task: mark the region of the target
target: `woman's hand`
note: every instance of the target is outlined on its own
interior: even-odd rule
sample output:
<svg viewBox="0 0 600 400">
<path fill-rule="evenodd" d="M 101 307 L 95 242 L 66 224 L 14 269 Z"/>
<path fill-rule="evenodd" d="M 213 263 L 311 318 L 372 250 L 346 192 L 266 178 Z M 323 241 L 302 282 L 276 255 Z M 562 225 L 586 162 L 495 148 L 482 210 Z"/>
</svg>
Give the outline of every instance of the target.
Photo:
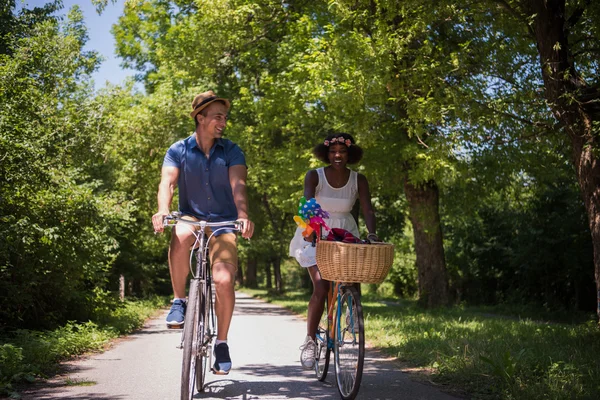
<svg viewBox="0 0 600 400">
<path fill-rule="evenodd" d="M 382 242 L 379 238 L 375 233 L 369 233 L 367 236 L 367 241 L 370 243 L 380 243 Z"/>
<path fill-rule="evenodd" d="M 313 232 L 308 236 L 304 237 L 303 239 L 308 242 L 314 242 L 316 238 L 316 234 L 317 233 Z"/>
</svg>

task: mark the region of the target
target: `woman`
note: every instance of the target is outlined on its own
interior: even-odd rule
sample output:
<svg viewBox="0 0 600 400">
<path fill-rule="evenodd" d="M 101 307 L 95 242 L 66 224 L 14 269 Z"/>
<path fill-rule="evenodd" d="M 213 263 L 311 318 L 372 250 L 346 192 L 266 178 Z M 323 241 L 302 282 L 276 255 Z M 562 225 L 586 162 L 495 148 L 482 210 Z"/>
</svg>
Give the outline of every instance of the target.
<svg viewBox="0 0 600 400">
<path fill-rule="evenodd" d="M 308 171 L 305 177 L 304 186 L 304 198 L 309 199 L 314 197 L 321 206 L 323 210 L 328 212 L 330 217 L 325 221 L 330 228 L 341 228 L 347 230 L 357 237 L 361 236 L 351 211 L 358 197 L 369 234 L 366 238 L 370 241 L 377 241 L 375 215 L 371 202 L 369 188 L 367 180 L 363 175 L 349 169 L 346 165 L 358 163 L 362 158 L 363 150 L 355 144 L 354 138 L 350 134 L 342 133 L 327 136 L 323 142 L 314 147 L 313 154 L 320 160 L 327 164 L 326 167 Z M 308 305 L 307 334 L 304 344 L 299 348 L 302 350 L 300 359 L 303 367 L 310 369 L 314 367 L 316 346 L 315 336 L 319 321 L 323 312 L 325 302 L 329 288 L 329 282 L 322 279 L 316 264 L 316 249 L 311 245 L 312 238 L 305 239 L 302 235 L 303 228 L 298 227 L 290 244 L 289 254 L 297 259 L 301 266 L 308 269 L 313 285 L 313 292 Z"/>
</svg>

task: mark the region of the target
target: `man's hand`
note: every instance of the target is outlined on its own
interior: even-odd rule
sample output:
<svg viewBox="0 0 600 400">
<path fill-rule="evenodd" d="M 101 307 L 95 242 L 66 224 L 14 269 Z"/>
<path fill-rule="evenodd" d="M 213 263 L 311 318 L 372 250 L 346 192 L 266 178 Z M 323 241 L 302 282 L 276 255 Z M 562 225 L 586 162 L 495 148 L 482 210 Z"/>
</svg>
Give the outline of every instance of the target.
<svg viewBox="0 0 600 400">
<path fill-rule="evenodd" d="M 167 213 L 160 211 L 158 212 L 152 216 L 152 222 L 155 233 L 161 233 L 164 231 L 164 227 L 163 222 L 165 216 L 169 215 L 169 211 L 165 212 Z"/>
<path fill-rule="evenodd" d="M 254 230 L 254 223 L 248 219 L 246 218 L 239 218 L 236 220 L 242 223 L 241 231 L 240 232 L 243 238 L 248 239 L 252 237 Z"/>
</svg>

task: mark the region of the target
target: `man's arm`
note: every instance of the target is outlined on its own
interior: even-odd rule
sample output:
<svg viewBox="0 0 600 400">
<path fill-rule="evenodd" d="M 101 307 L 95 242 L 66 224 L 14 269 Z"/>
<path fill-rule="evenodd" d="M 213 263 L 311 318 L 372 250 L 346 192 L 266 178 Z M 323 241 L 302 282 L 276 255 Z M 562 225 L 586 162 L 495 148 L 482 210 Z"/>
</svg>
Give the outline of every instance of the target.
<svg viewBox="0 0 600 400">
<path fill-rule="evenodd" d="M 162 168 L 161 175 L 161 180 L 159 184 L 157 197 L 158 203 L 158 212 L 152 216 L 152 221 L 155 232 L 162 232 L 164 228 L 163 225 L 163 217 L 169 214 L 174 191 L 177 185 L 179 174 L 179 170 L 177 167 L 167 166 Z"/>
<path fill-rule="evenodd" d="M 244 238 L 248 239 L 253 235 L 254 225 L 248 218 L 248 206 L 246 188 L 247 170 L 245 165 L 235 165 L 230 167 L 229 168 L 229 177 L 233 195 L 234 202 L 238 212 L 238 220 L 242 222 L 243 225 L 241 233 Z"/>
</svg>

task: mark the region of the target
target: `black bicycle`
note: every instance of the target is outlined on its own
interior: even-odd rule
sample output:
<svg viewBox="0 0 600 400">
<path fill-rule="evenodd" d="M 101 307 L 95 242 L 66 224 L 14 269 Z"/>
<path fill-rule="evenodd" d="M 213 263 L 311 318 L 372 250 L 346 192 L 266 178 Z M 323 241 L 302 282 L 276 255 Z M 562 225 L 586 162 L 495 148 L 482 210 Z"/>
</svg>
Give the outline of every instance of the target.
<svg viewBox="0 0 600 400">
<path fill-rule="evenodd" d="M 187 220 L 182 218 L 180 213 L 174 212 L 164 218 L 163 223 L 165 227 L 182 226 L 188 225 L 193 231 L 196 238 L 190 257 L 190 269 L 192 276 L 190 282 L 185 321 L 180 347 L 183 351 L 181 383 L 181 400 L 187 400 L 192 399 L 196 391 L 203 392 L 208 369 L 212 362 L 212 344 L 217 335 L 216 317 L 214 309 L 211 270 L 207 267 L 208 251 L 208 244 L 213 235 L 222 230 L 240 232 L 242 223 L 238 221 L 212 222 Z M 213 232 L 206 238 L 205 231 L 208 226 Z M 193 267 L 193 260 L 194 254 L 196 258 L 195 271 Z"/>
</svg>

